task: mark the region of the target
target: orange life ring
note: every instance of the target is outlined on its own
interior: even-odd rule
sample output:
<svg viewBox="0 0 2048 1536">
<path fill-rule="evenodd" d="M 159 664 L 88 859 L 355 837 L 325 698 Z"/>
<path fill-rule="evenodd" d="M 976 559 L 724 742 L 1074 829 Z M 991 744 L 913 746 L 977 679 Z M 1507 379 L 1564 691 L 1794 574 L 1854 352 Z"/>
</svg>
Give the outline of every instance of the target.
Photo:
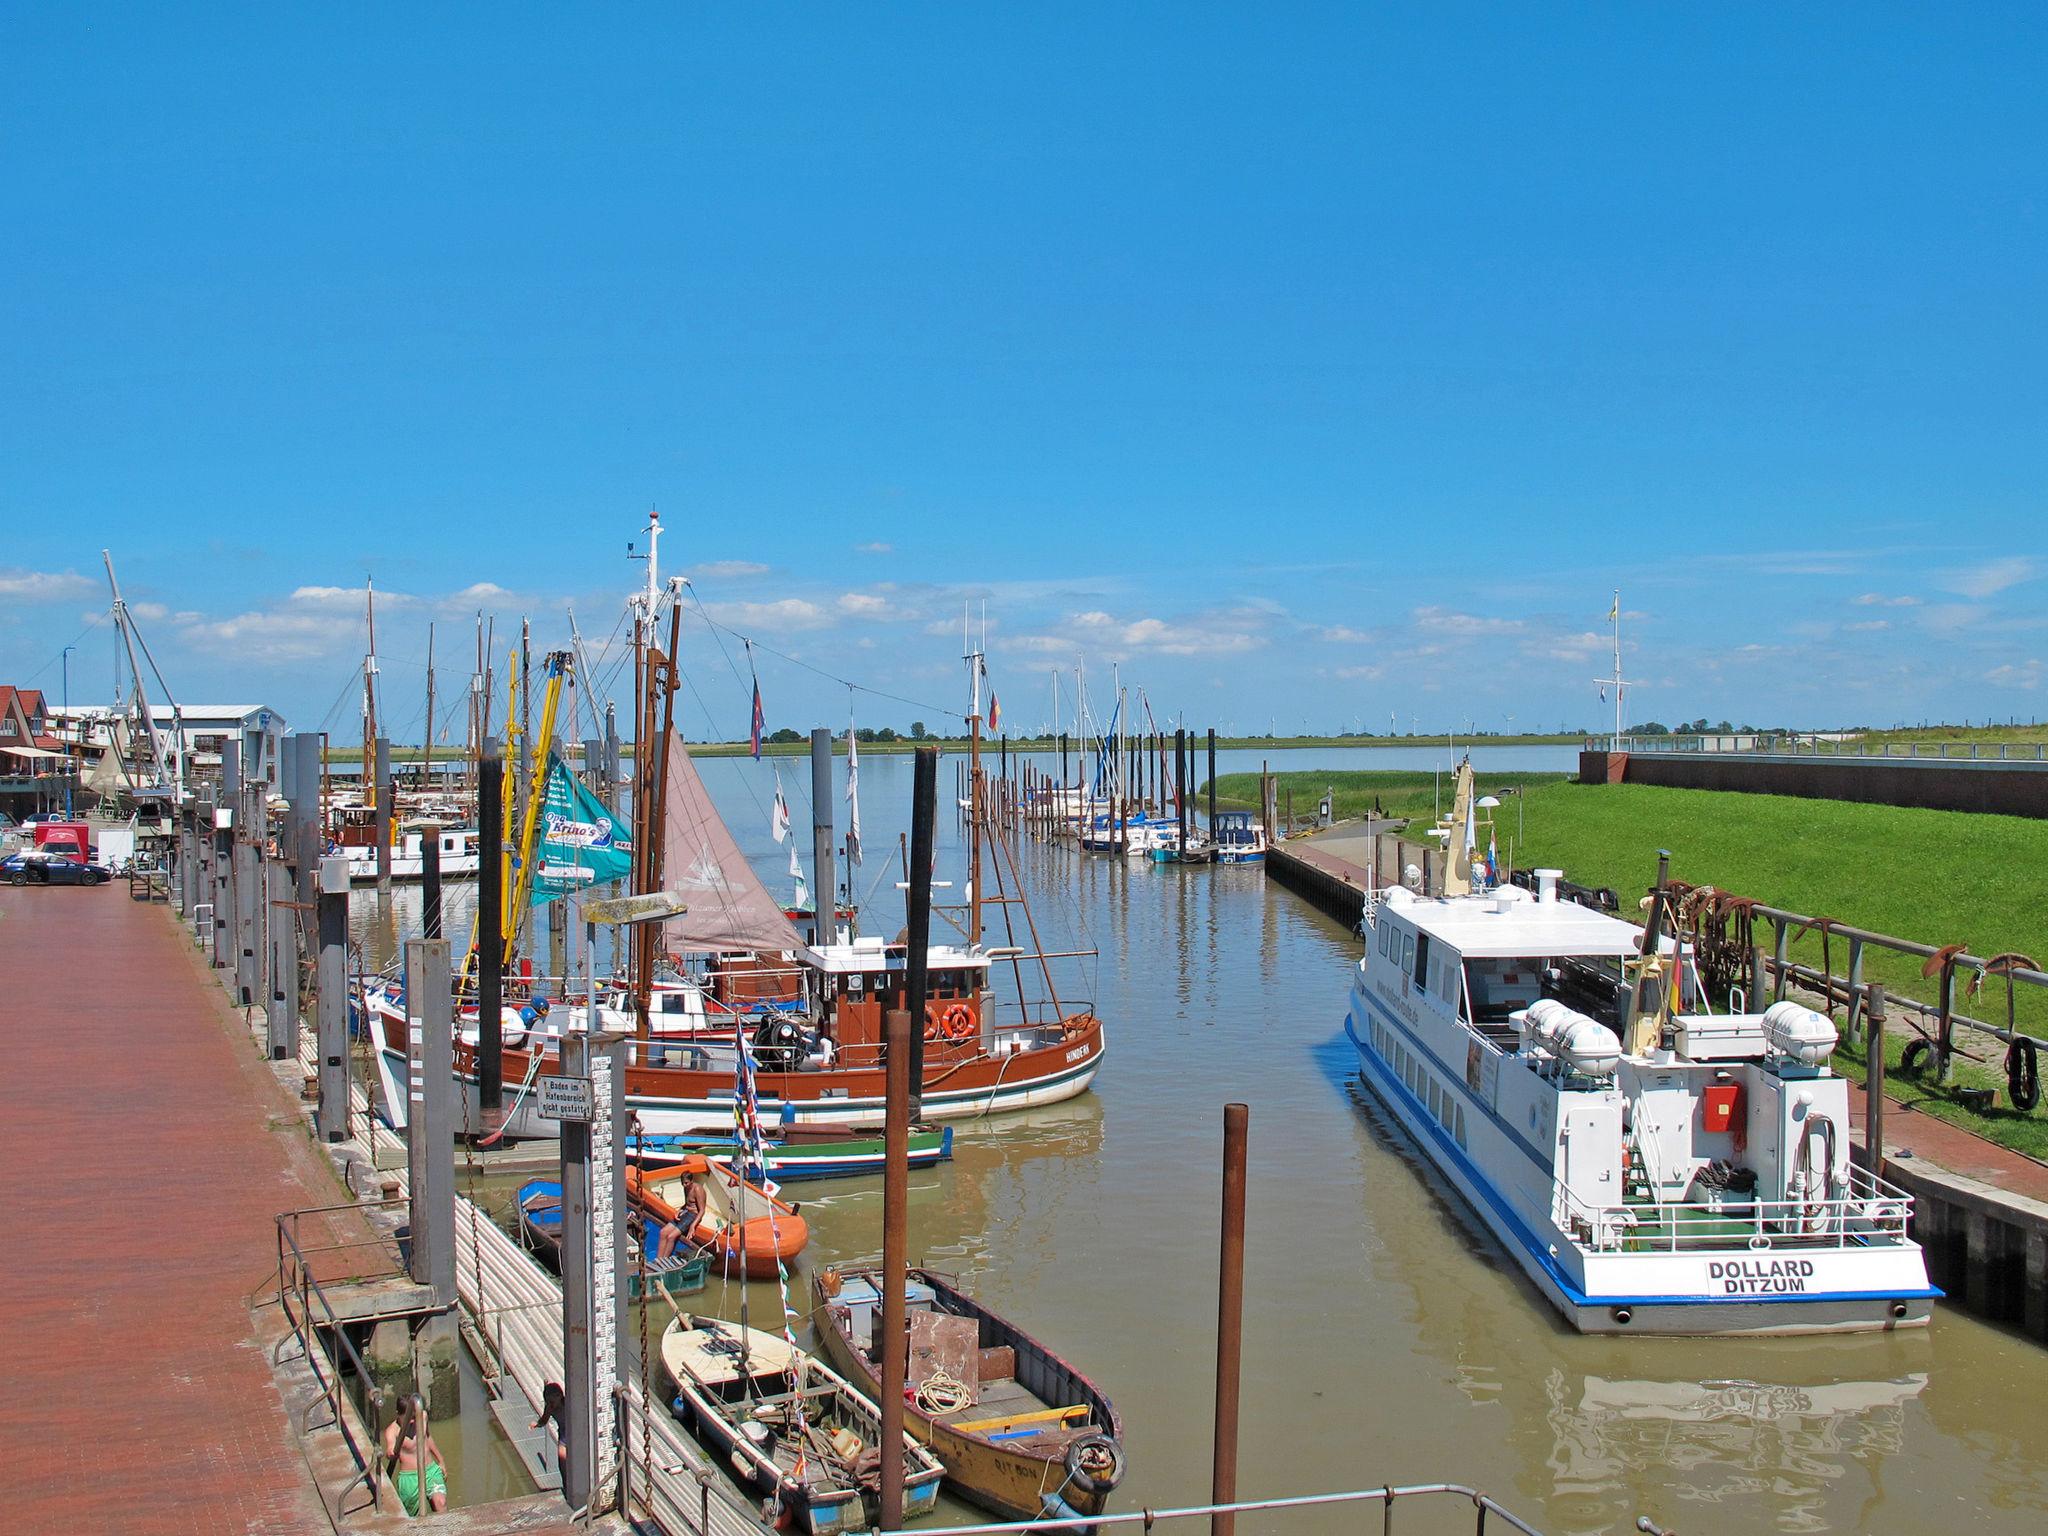
<svg viewBox="0 0 2048 1536">
<path fill-rule="evenodd" d="M 951 1040 L 964 1040 L 974 1036 L 977 1028 L 973 1012 L 965 1003 L 957 1002 L 946 1008 L 940 1019 L 940 1026 L 945 1037 Z"/>
</svg>

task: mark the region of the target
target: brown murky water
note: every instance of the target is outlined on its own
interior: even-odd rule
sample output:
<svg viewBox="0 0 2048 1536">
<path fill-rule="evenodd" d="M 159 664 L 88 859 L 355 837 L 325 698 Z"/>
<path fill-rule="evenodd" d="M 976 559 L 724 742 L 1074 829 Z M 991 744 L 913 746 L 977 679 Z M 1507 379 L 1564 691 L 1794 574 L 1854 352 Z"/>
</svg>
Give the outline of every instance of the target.
<svg viewBox="0 0 2048 1536">
<path fill-rule="evenodd" d="M 1733 1342 L 1579 1337 L 1565 1327 L 1365 1097 L 1340 1023 L 1356 940 L 1253 870 L 1154 868 L 1025 844 L 1019 865 L 1048 946 L 1099 945 L 1102 959 L 1071 982 L 1109 1021 L 1110 1052 L 1094 1093 L 1069 1105 L 960 1126 L 953 1163 L 912 1178 L 911 1247 L 1095 1376 L 1123 1412 L 1132 1467 L 1119 1507 L 1201 1502 L 1208 1490 L 1221 1104 L 1239 1098 L 1252 1106 L 1241 1488 L 1247 1497 L 1442 1479 L 1479 1485 L 1549 1533 L 1628 1530 L 1640 1513 L 1683 1531 L 2040 1531 L 2048 1521 L 2048 1469 L 2037 1420 L 2048 1360 L 2039 1348 L 1946 1308 L 1924 1333 L 1857 1338 Z M 814 1237 L 804 1265 L 879 1256 L 879 1180 L 797 1185 Z M 862 763 L 863 808 L 876 906 L 894 909 L 871 932 L 897 928 L 896 833 L 907 817 L 909 760 L 871 756 Z M 764 874 L 787 863 L 765 833 L 769 766 L 712 760 L 703 771 Z M 360 897 L 357 926 L 374 954 L 408 918 L 416 896 L 402 891 L 387 904 Z M 1364 1528 L 1326 1510 L 1239 1527 L 1287 1532 Z M 715 1280 L 698 1305 L 737 1316 L 737 1289 Z M 1433 1522 L 1418 1508 L 1401 1529 L 1469 1529 L 1469 1513 Z M 756 1326 L 775 1317 L 774 1287 L 753 1287 Z M 959 879 L 956 854 L 943 851 L 939 878 Z"/>
</svg>

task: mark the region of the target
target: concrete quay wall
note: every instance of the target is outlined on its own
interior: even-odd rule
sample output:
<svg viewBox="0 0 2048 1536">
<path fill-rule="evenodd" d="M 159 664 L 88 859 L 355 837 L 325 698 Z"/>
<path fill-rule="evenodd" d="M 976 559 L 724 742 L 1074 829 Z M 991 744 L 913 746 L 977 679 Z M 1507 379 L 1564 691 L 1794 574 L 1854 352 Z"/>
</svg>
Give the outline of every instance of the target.
<svg viewBox="0 0 2048 1536">
<path fill-rule="evenodd" d="M 1925 808 L 2048 818 L 2048 762 L 1987 759 L 1888 759 L 1879 757 L 1698 753 L 1620 752 L 1589 750 L 1580 752 L 1579 780 L 1583 784 L 1628 783 L 1668 787 L 1757 793 Z"/>
</svg>

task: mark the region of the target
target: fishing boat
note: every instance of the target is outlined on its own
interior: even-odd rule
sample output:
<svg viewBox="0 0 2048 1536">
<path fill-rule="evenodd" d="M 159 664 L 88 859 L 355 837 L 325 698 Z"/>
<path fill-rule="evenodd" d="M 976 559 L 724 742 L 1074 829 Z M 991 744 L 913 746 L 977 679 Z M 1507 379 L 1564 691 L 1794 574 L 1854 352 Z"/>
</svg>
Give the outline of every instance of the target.
<svg viewBox="0 0 2048 1536">
<path fill-rule="evenodd" d="M 1364 1079 L 1545 1296 L 1582 1332 L 1768 1335 L 1924 1326 L 1940 1293 L 1929 1284 L 1921 1247 L 1908 1236 L 1913 1198 L 1850 1159 L 1848 1086 L 1827 1065 L 1838 1035 L 1831 1019 L 1789 1000 L 1755 1011 L 1712 1012 L 1690 948 L 1674 938 L 1667 891 L 1654 891 L 1646 929 L 1558 898 L 1559 871 L 1536 870 L 1536 891 L 1490 886 L 1475 844 L 1470 759 L 1460 766 L 1444 894 L 1430 898 L 1402 886 L 1369 898 L 1345 1028 L 1359 1055 Z"/>
<path fill-rule="evenodd" d="M 881 1136 L 861 1136 L 852 1126 L 821 1124 L 791 1127 L 765 1142 L 758 1157 L 744 1162 L 744 1176 L 757 1183 L 765 1179 L 781 1185 L 796 1181 L 879 1173 L 883 1167 L 885 1141 Z M 738 1137 L 629 1136 L 627 1153 L 645 1169 L 673 1167 L 692 1155 L 702 1155 L 740 1164 L 742 1143 Z M 953 1127 L 916 1126 L 910 1133 L 908 1166 L 913 1170 L 932 1167 L 952 1157 Z"/>
<path fill-rule="evenodd" d="M 911 1365 L 905 1407 L 906 1432 L 931 1446 L 956 1493 L 1003 1519 L 1084 1518 L 1101 1514 L 1125 1470 L 1120 1421 L 1111 1402 L 1089 1379 L 1014 1324 L 962 1292 L 952 1280 L 931 1270 L 911 1269 L 906 1295 Z M 882 1275 L 876 1270 L 853 1270 L 813 1276 L 813 1322 L 820 1349 L 836 1368 L 868 1395 L 879 1395 Z"/>
<path fill-rule="evenodd" d="M 774 1526 L 826 1536 L 872 1529 L 879 1521 L 879 1474 L 884 1443 L 879 1408 L 843 1377 L 781 1336 L 713 1319 L 684 1314 L 666 1328 L 660 1343 L 661 1364 L 676 1393 L 672 1406 L 685 1425 L 751 1489 L 775 1502 Z M 944 1472 L 938 1460 L 906 1431 L 898 1452 L 904 1460 L 903 1516 L 916 1519 L 933 1511 Z"/>
<path fill-rule="evenodd" d="M 795 1205 L 782 1199 L 772 1190 L 743 1179 L 728 1162 L 694 1153 L 662 1170 L 624 1169 L 629 1201 L 653 1231 L 674 1220 L 685 1204 L 684 1184 L 693 1182 L 704 1190 L 707 1205 L 695 1228 L 684 1236 L 693 1246 L 706 1252 L 723 1275 L 771 1281 L 796 1258 L 808 1242 L 808 1228 Z"/>
<path fill-rule="evenodd" d="M 636 625 L 643 651 L 645 741 L 634 754 L 636 827 L 631 843 L 631 888 L 679 896 L 683 911 L 636 927 L 627 975 L 634 1019 L 624 1086 L 627 1109 L 650 1136 L 724 1134 L 732 1124 L 732 1090 L 742 1034 L 754 1063 L 764 1124 L 880 1126 L 885 1118 L 884 1015 L 907 996 L 907 946 L 867 935 L 807 943 L 748 861 L 712 801 L 682 739 L 648 700 L 681 687 L 671 658 L 676 614 L 671 608 L 671 651 L 653 646 L 645 617 Z M 1039 947 L 1009 844 L 989 824 L 989 796 L 981 763 L 983 657 L 968 655 L 971 682 L 968 900 L 956 915 L 965 943 L 930 945 L 925 956 L 930 983 L 922 1020 L 921 1116 L 934 1121 L 1049 1105 L 1087 1092 L 1105 1052 L 1103 1023 L 1089 1004 L 1062 993 L 1053 965 L 1094 951 L 1048 954 Z M 494 1137 L 550 1138 L 559 1124 L 542 1116 L 531 1086 L 558 1067 L 557 1039 L 531 1030 L 517 1042 L 501 1039 L 498 1066 L 505 1098 L 487 1114 L 481 1102 L 481 1041 L 457 1037 L 453 1058 L 469 1124 L 490 1123 Z M 537 857 L 542 787 L 558 779 L 537 773 L 507 868 L 503 970 L 514 974 Z M 408 1019 L 404 1006 L 377 1007 L 371 1006 L 386 1113 L 395 1127 L 406 1123 Z M 574 663 L 565 652 L 548 655 L 535 759 L 550 760 L 555 703 Z M 468 1003 L 478 965 L 473 952 L 457 988 Z M 991 910 L 1000 936 L 983 934 Z"/>
<path fill-rule="evenodd" d="M 662 1259 L 659 1255 L 659 1226 L 629 1218 L 629 1237 L 638 1237 L 642 1256 L 628 1262 L 629 1299 L 637 1300 L 654 1288 L 671 1295 L 691 1294 L 706 1287 L 711 1255 L 686 1249 Z M 517 1194 L 516 1205 L 520 1232 L 529 1247 L 549 1257 L 559 1269 L 562 1222 L 562 1189 L 559 1181 L 536 1179 L 523 1184 Z"/>
<path fill-rule="evenodd" d="M 1214 862 L 1226 864 L 1264 863 L 1268 850 L 1268 843 L 1264 827 L 1250 811 L 1217 812 L 1213 820 L 1210 836 Z"/>
</svg>

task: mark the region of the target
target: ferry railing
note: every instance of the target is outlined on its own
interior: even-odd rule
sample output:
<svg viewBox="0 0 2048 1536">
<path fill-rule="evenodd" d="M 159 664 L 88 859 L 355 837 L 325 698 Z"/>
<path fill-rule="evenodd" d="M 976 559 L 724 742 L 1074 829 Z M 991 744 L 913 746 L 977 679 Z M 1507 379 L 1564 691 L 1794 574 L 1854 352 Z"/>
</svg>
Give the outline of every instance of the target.
<svg viewBox="0 0 2048 1536">
<path fill-rule="evenodd" d="M 1215 1516 L 1352 1506 L 1378 1506 L 1381 1512 L 1380 1528 L 1384 1534 L 1395 1531 L 1395 1505 L 1405 1500 L 1432 1499 L 1468 1504 L 1473 1510 L 1474 1530 L 1481 1536 L 1490 1529 L 1504 1529 L 1530 1536 L 1543 1536 L 1539 1530 L 1478 1489 L 1452 1482 L 1387 1486 L 1372 1489 L 1099 1514 L 1062 1521 L 1039 1517 L 1034 1520 L 916 1528 L 919 1536 L 997 1536 L 1001 1533 L 1088 1532 L 1114 1526 L 1137 1526 L 1148 1532 L 1163 1524 L 1208 1521 Z"/>
<path fill-rule="evenodd" d="M 310 1255 L 371 1248 L 394 1252 L 393 1240 L 385 1237 L 312 1245 L 300 1241 L 301 1219 L 406 1204 L 404 1197 L 377 1202 L 354 1202 L 282 1212 L 276 1219 L 277 1301 L 318 1388 L 318 1400 L 332 1414 L 328 1425 L 302 1422 L 300 1432 L 322 1427 L 336 1427 L 359 1470 L 336 1494 L 335 1508 L 338 1515 L 351 1513 L 344 1506 L 350 1491 L 359 1483 L 365 1487 L 371 1507 L 381 1507 L 378 1450 L 374 1443 L 377 1403 L 370 1372 L 346 1332 L 343 1320 L 314 1274 Z M 354 1409 L 356 1421 L 371 1432 L 373 1443 L 366 1447 L 359 1440 L 342 1403 L 345 1391 Z M 324 1332 L 339 1356 L 329 1356 L 320 1336 Z M 273 1365 L 284 1362 L 284 1342 L 272 1356 Z M 389 1273 L 401 1272 L 402 1267 L 394 1262 Z"/>
<path fill-rule="evenodd" d="M 1841 1195 L 1813 1199 L 1750 1200 L 1737 1194 L 1724 1201 L 1653 1202 L 1637 1205 L 1592 1205 L 1560 1185 L 1553 1208 L 1553 1219 L 1596 1253 L 1727 1251 L 1739 1245 L 1758 1252 L 1781 1248 L 1806 1251 L 1904 1245 L 1914 1203 L 1911 1194 L 1852 1162 Z"/>
</svg>

